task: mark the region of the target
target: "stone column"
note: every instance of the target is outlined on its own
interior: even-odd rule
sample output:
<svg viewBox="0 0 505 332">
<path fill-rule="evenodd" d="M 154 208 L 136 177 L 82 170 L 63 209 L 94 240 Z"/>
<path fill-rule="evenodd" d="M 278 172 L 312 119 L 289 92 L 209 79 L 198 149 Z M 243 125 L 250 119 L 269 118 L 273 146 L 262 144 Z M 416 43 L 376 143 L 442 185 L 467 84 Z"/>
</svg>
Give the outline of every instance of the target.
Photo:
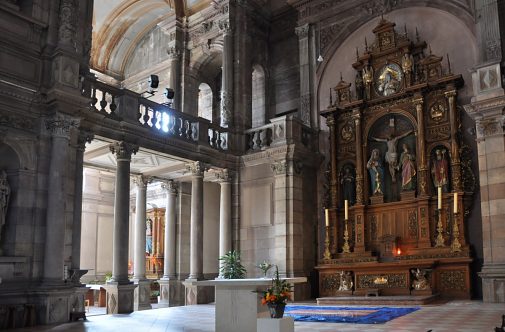
<svg viewBox="0 0 505 332">
<path fill-rule="evenodd" d="M 122 141 L 110 145 L 110 150 L 116 157 L 117 164 L 116 169 L 114 212 L 113 251 L 113 257 L 112 278 L 107 284 L 106 288 L 107 292 L 107 314 L 126 313 L 131 313 L 134 309 L 134 289 L 137 287 L 131 283 L 128 278 L 128 252 L 129 230 L 129 207 L 130 185 L 130 167 L 131 155 L 138 151 L 138 146 Z"/>
<path fill-rule="evenodd" d="M 220 182 L 220 187 L 221 191 L 220 196 L 220 221 L 219 244 L 219 257 L 223 256 L 227 253 L 232 249 L 231 240 L 232 239 L 231 234 L 232 229 L 231 220 L 231 182 L 232 178 L 228 169 L 223 169 L 217 176 Z M 223 278 L 220 268 L 219 278 Z"/>
<path fill-rule="evenodd" d="M 233 122 L 233 49 L 233 31 L 228 20 L 219 21 L 219 28 L 223 35 L 222 79 L 221 100 L 221 119 L 220 123 L 222 127 L 229 127 Z"/>
<path fill-rule="evenodd" d="M 47 200 L 45 247 L 44 253 L 43 280 L 45 284 L 49 285 L 62 283 L 64 278 L 64 252 L 65 230 L 65 201 L 66 197 L 65 184 L 65 177 L 68 160 L 70 132 L 71 128 L 78 125 L 78 121 L 71 117 L 57 112 L 54 116 L 45 120 L 45 125 L 47 130 L 51 135 L 51 147 L 50 162 L 47 180 L 47 187 L 48 191 Z"/>
<path fill-rule="evenodd" d="M 151 309 L 150 298 L 150 281 L 146 279 L 145 270 L 146 272 L 146 259 L 145 255 L 146 251 L 146 224 L 147 186 L 151 181 L 150 177 L 140 175 L 135 177 L 134 181 L 137 187 L 136 204 L 135 232 L 134 237 L 134 269 L 133 282 L 139 286 L 135 289 L 134 298 L 134 311 Z"/>
<path fill-rule="evenodd" d="M 365 176 L 364 171 L 363 152 L 364 150 L 362 140 L 361 113 L 360 109 L 355 109 L 353 112 L 353 116 L 355 123 L 356 151 L 356 205 L 354 206 L 355 230 L 355 246 L 353 252 L 358 253 L 363 253 L 365 250 L 365 245 L 364 236 L 365 238 L 364 225 L 365 215 L 364 210 L 365 206 L 364 195 L 364 178 Z"/>
<path fill-rule="evenodd" d="M 181 62 L 180 60 L 181 56 L 181 52 L 178 47 L 174 46 L 169 48 L 168 51 L 170 62 L 170 76 L 169 87 L 174 89 L 174 97 L 172 107 L 178 111 L 182 111 L 181 106 L 181 85 L 180 81 L 181 73 Z"/>
<path fill-rule="evenodd" d="M 203 279 L 203 187 L 204 165 L 198 161 L 188 165 L 188 169 L 192 172 L 191 212 L 190 247 L 190 270 L 189 279 L 197 279 L 195 280 Z"/>
<path fill-rule="evenodd" d="M 312 99 L 311 95 L 312 87 L 312 82 L 311 59 L 312 57 L 310 45 L 310 26 L 307 22 L 307 24 L 297 27 L 295 31 L 299 39 L 299 55 L 300 77 L 300 103 L 298 116 L 306 126 L 311 126 L 311 107 Z"/>
<path fill-rule="evenodd" d="M 177 281 L 176 276 L 176 210 L 177 186 L 175 182 L 170 180 L 162 184 L 162 188 L 166 190 L 167 194 L 165 216 L 165 230 L 164 237 L 165 241 L 164 254 L 164 270 L 163 277 L 158 282 L 160 286 L 160 292 L 159 307 L 167 307 L 175 305 L 176 296 L 175 289 Z"/>
</svg>

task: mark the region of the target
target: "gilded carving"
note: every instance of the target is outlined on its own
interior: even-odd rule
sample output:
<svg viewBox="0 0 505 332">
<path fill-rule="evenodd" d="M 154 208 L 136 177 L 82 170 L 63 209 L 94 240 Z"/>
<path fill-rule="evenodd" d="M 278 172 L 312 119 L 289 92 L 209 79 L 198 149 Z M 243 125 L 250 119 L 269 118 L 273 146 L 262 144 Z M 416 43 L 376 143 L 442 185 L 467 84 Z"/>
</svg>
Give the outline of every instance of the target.
<svg viewBox="0 0 505 332">
<path fill-rule="evenodd" d="M 417 290 L 429 290 L 431 289 L 430 284 L 427 277 L 427 270 L 418 268 L 415 270 L 411 270 L 412 274 L 413 274 L 414 278 L 412 282 L 412 289 Z"/>
<path fill-rule="evenodd" d="M 370 224 L 370 231 L 371 239 L 372 241 L 376 241 L 378 236 L 377 233 L 377 217 L 376 215 L 372 215 L 371 217 Z"/>
<path fill-rule="evenodd" d="M 440 288 L 446 290 L 453 290 L 464 291 L 467 289 L 465 280 L 466 278 L 466 272 L 463 270 L 448 270 L 446 271 L 440 271 L 439 274 L 440 284 Z"/>
<path fill-rule="evenodd" d="M 340 285 L 340 277 L 337 277 L 337 275 L 332 274 L 330 275 L 324 275 L 322 278 L 321 283 L 321 287 L 324 293 L 331 293 L 339 289 Z"/>
<path fill-rule="evenodd" d="M 354 136 L 354 129 L 350 122 L 348 122 L 342 127 L 341 132 L 341 137 L 344 142 L 348 142 L 352 140 Z"/>
<path fill-rule="evenodd" d="M 441 101 L 436 101 L 430 108 L 430 117 L 433 121 L 438 122 L 442 121 L 445 117 L 447 110 L 445 103 Z"/>
<path fill-rule="evenodd" d="M 386 274 L 367 274 L 357 275 L 356 278 L 357 283 L 355 288 L 408 288 L 407 282 L 408 278 L 406 273 L 388 273 Z"/>
<path fill-rule="evenodd" d="M 414 210 L 408 212 L 408 228 L 409 236 L 412 238 L 417 238 L 418 235 L 417 230 L 418 229 L 417 212 Z"/>
</svg>

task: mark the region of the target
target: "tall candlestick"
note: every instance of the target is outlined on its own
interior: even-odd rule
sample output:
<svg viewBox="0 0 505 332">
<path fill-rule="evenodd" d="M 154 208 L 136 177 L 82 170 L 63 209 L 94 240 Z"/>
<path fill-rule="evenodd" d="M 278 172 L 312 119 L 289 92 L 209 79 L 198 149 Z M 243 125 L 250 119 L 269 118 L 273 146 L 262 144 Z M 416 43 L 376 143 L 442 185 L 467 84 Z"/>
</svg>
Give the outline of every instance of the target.
<svg viewBox="0 0 505 332">
<path fill-rule="evenodd" d="M 456 191 L 454 194 L 454 203 L 453 210 L 454 214 L 458 213 L 458 194 Z"/>
<path fill-rule="evenodd" d="M 329 225 L 329 210 L 327 209 L 325 209 L 325 224 L 327 228 Z"/>
<path fill-rule="evenodd" d="M 440 185 L 438 188 L 438 209 L 441 210 L 442 208 L 442 188 Z"/>
<path fill-rule="evenodd" d="M 344 210 L 345 220 L 348 220 L 348 200 L 345 200 L 344 203 L 344 208 L 345 208 Z"/>
</svg>

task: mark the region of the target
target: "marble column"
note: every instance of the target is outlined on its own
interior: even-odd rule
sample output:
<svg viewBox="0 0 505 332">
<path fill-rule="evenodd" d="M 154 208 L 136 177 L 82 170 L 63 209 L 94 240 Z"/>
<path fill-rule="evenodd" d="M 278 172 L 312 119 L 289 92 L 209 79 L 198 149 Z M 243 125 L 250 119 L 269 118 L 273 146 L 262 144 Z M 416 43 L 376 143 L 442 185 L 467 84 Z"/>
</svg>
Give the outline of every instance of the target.
<svg viewBox="0 0 505 332">
<path fill-rule="evenodd" d="M 166 199 L 165 222 L 165 228 L 164 239 L 165 243 L 164 252 L 164 268 L 163 277 L 158 282 L 160 286 L 160 297 L 158 303 L 160 307 L 166 307 L 173 306 L 176 299 L 175 289 L 178 282 L 176 279 L 176 220 L 177 214 L 176 214 L 177 185 L 172 179 L 162 184 L 162 188 L 166 190 L 167 195 Z"/>
<path fill-rule="evenodd" d="M 231 182 L 232 178 L 230 173 L 228 169 L 223 169 L 217 176 L 219 180 L 221 192 L 220 193 L 220 221 L 219 244 L 219 257 L 223 256 L 227 253 L 232 249 L 231 240 L 231 230 L 232 232 L 231 223 Z M 223 278 L 220 268 L 219 278 Z"/>
<path fill-rule="evenodd" d="M 133 282 L 138 286 L 135 290 L 134 297 L 134 311 L 151 309 L 150 298 L 150 282 L 146 277 L 146 258 L 145 254 L 146 250 L 146 224 L 147 186 L 151 181 L 150 177 L 139 175 L 134 178 L 134 181 L 137 187 L 136 204 L 136 210 L 134 242 L 134 269 Z"/>
<path fill-rule="evenodd" d="M 189 279 L 203 279 L 203 187 L 204 165 L 198 161 L 187 166 L 192 173 L 191 209 L 190 244 L 190 270 Z"/>
<path fill-rule="evenodd" d="M 83 183 L 83 162 L 84 158 L 85 144 L 89 142 L 93 139 L 93 134 L 83 131 L 79 133 L 77 140 L 75 166 L 75 178 L 74 201 L 74 208 L 72 228 L 72 271 L 71 275 L 73 284 L 80 285 L 80 277 L 88 271 L 86 270 L 80 270 L 81 239 L 82 205 Z"/>
<path fill-rule="evenodd" d="M 221 111 L 220 118 L 221 116 L 220 126 L 227 128 L 233 123 L 233 31 L 228 20 L 219 21 L 219 28 L 223 35 L 222 71 L 221 107 Z"/>
<path fill-rule="evenodd" d="M 64 278 L 64 252 L 65 230 L 65 202 L 66 198 L 65 183 L 66 167 L 68 163 L 70 132 L 71 128 L 78 125 L 78 121 L 72 117 L 58 113 L 44 121 L 47 130 L 51 135 L 51 143 L 50 162 L 47 180 L 47 189 L 48 189 L 47 202 L 45 244 L 43 274 L 43 282 L 48 285 L 62 283 Z"/>
<path fill-rule="evenodd" d="M 129 209 L 130 187 L 130 167 L 131 155 L 138 151 L 138 146 L 122 141 L 110 145 L 111 152 L 115 155 L 117 163 L 116 170 L 114 213 L 113 248 L 113 257 L 112 278 L 107 284 L 106 288 L 107 292 L 107 314 L 126 313 L 131 313 L 134 309 L 134 289 L 137 287 L 131 283 L 128 278 L 128 252 L 129 230 Z"/>
<path fill-rule="evenodd" d="M 172 107 L 178 111 L 182 112 L 181 105 L 181 86 L 180 82 L 181 74 L 181 62 L 180 60 L 181 56 L 181 52 L 178 47 L 174 46 L 168 49 L 168 53 L 170 61 L 170 74 L 169 87 L 174 90 L 174 97 Z"/>
</svg>

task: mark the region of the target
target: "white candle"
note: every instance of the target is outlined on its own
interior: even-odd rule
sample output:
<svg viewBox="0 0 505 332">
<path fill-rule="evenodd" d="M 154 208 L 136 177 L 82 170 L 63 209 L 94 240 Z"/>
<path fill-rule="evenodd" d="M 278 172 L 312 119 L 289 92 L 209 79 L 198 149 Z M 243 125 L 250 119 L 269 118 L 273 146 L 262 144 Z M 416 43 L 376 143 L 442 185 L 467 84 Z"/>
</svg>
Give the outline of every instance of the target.
<svg viewBox="0 0 505 332">
<path fill-rule="evenodd" d="M 454 214 L 458 213 L 458 193 L 455 192 L 454 195 L 454 203 L 453 210 Z"/>
<path fill-rule="evenodd" d="M 438 188 L 438 209 L 441 210 L 442 208 L 442 189 L 440 185 Z"/>
<path fill-rule="evenodd" d="M 344 203 L 345 220 L 348 220 L 348 200 L 345 200 Z"/>
<path fill-rule="evenodd" d="M 329 210 L 327 209 L 325 209 L 325 224 L 327 228 L 329 225 Z"/>
</svg>

